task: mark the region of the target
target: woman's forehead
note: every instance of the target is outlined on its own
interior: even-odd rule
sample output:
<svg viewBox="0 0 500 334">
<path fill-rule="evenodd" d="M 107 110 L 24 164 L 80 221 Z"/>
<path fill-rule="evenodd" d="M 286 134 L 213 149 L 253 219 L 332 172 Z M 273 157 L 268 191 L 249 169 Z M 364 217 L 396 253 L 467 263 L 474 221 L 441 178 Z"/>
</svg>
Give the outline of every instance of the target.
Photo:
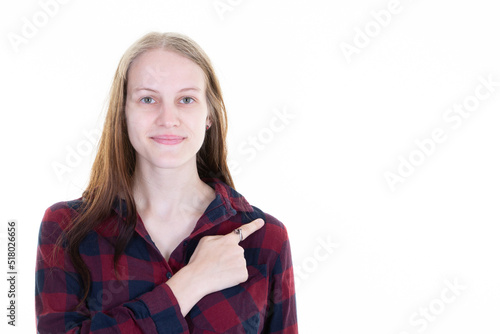
<svg viewBox="0 0 500 334">
<path fill-rule="evenodd" d="M 137 57 L 132 63 L 127 74 L 129 86 L 146 86 L 150 88 L 169 86 L 177 86 L 178 89 L 194 86 L 203 89 L 205 80 L 204 72 L 198 65 L 191 60 L 175 52 L 161 49 L 153 49 L 145 52 Z M 138 87 L 130 87 L 134 89 Z"/>
</svg>

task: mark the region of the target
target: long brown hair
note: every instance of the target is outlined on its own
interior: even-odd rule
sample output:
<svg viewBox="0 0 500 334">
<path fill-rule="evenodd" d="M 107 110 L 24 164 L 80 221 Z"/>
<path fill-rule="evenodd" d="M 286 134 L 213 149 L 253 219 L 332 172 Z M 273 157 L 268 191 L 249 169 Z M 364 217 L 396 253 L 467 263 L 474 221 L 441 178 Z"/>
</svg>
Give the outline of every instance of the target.
<svg viewBox="0 0 500 334">
<path fill-rule="evenodd" d="M 163 49 L 175 52 L 191 60 L 201 68 L 205 75 L 208 114 L 212 124 L 205 136 L 203 144 L 196 156 L 198 173 L 201 178 L 215 177 L 234 188 L 227 162 L 226 136 L 227 132 L 227 116 L 218 79 L 208 57 L 198 44 L 186 36 L 175 33 L 158 33 L 154 32 L 145 35 L 128 48 L 120 60 L 110 92 L 109 105 L 97 154 L 91 170 L 89 183 L 83 194 L 82 204 L 76 216 L 59 241 L 60 246 L 66 243 L 68 255 L 81 279 L 83 297 L 79 306 L 89 295 L 91 279 L 90 272 L 79 253 L 79 245 L 88 233 L 112 214 L 112 205 L 116 198 L 124 198 L 127 211 L 126 220 L 117 220 L 121 226 L 115 226 L 119 231 L 115 246 L 114 263 L 115 274 L 117 274 L 116 266 L 120 256 L 124 251 L 133 234 L 136 225 L 137 213 L 131 187 L 136 161 L 135 151 L 128 137 L 125 115 L 125 105 L 127 89 L 127 72 L 132 62 L 140 55 L 152 49 Z"/>
</svg>

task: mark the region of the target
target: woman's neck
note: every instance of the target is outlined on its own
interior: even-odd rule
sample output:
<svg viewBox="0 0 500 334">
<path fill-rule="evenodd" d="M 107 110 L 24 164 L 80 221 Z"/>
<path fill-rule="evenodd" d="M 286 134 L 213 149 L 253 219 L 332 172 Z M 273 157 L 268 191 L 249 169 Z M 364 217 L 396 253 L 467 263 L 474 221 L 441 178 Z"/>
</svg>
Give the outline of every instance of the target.
<svg viewBox="0 0 500 334">
<path fill-rule="evenodd" d="M 190 166 L 189 164 L 173 169 L 161 169 L 145 164 L 136 166 L 133 178 L 133 195 L 138 212 L 145 215 L 151 215 L 160 218 L 167 219 L 181 215 L 203 213 L 207 206 L 215 197 L 215 193 L 213 189 L 202 181 L 199 176 L 196 167 L 195 160 Z"/>
</svg>

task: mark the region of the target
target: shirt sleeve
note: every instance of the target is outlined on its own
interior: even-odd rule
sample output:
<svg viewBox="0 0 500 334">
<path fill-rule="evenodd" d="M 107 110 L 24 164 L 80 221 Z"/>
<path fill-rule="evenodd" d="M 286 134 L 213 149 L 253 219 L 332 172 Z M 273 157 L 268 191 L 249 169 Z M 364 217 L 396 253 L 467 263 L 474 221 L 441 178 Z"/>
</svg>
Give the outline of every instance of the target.
<svg viewBox="0 0 500 334">
<path fill-rule="evenodd" d="M 266 317 L 266 321 L 263 333 L 274 333 L 293 334 L 298 333 L 296 303 L 294 279 L 292 262 L 290 245 L 286 229 L 282 224 L 283 231 L 281 251 L 272 269 L 271 278 L 271 291 L 269 299 L 269 305 Z"/>
<path fill-rule="evenodd" d="M 85 303 L 76 310 L 79 301 L 80 286 L 75 269 L 61 248 L 56 253 L 57 261 L 53 256 L 53 251 L 57 240 L 62 231 L 63 220 L 67 221 L 70 216 L 68 207 L 54 209 L 55 205 L 46 211 L 40 227 L 38 243 L 35 276 L 35 298 L 37 331 L 42 334 L 49 333 L 141 333 L 189 333 L 188 326 L 182 314 L 176 298 L 167 284 L 161 284 L 136 298 L 104 312 L 91 312 Z"/>
</svg>

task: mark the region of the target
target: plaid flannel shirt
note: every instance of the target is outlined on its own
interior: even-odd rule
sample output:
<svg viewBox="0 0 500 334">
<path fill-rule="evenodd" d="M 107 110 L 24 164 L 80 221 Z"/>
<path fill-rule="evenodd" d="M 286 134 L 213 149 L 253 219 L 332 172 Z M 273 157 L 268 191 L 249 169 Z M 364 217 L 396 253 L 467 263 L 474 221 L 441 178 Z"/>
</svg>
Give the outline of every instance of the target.
<svg viewBox="0 0 500 334">
<path fill-rule="evenodd" d="M 81 288 L 79 278 L 67 254 L 61 249 L 57 250 L 63 260 L 55 261 L 50 257 L 57 240 L 81 203 L 81 199 L 56 203 L 47 209 L 41 223 L 38 243 L 35 282 L 35 294 L 37 329 L 40 333 L 298 333 L 292 261 L 288 236 L 284 225 L 274 217 L 249 204 L 239 193 L 218 179 L 202 179 L 215 190 L 216 196 L 197 223 L 191 234 L 176 247 L 167 261 L 155 246 L 139 216 L 133 237 L 118 262 L 118 279 L 113 270 L 114 241 L 117 234 L 112 227 L 127 215 L 124 201 L 115 200 L 112 214 L 97 228 L 89 233 L 80 246 L 80 253 L 91 273 L 91 290 L 83 306 L 75 310 L 81 298 Z M 183 317 L 177 301 L 172 291 L 165 282 L 188 263 L 200 239 L 207 235 L 223 235 L 257 218 L 262 218 L 266 221 L 264 226 L 239 244 L 243 247 L 249 275 L 247 282 L 206 295 Z"/>
</svg>

